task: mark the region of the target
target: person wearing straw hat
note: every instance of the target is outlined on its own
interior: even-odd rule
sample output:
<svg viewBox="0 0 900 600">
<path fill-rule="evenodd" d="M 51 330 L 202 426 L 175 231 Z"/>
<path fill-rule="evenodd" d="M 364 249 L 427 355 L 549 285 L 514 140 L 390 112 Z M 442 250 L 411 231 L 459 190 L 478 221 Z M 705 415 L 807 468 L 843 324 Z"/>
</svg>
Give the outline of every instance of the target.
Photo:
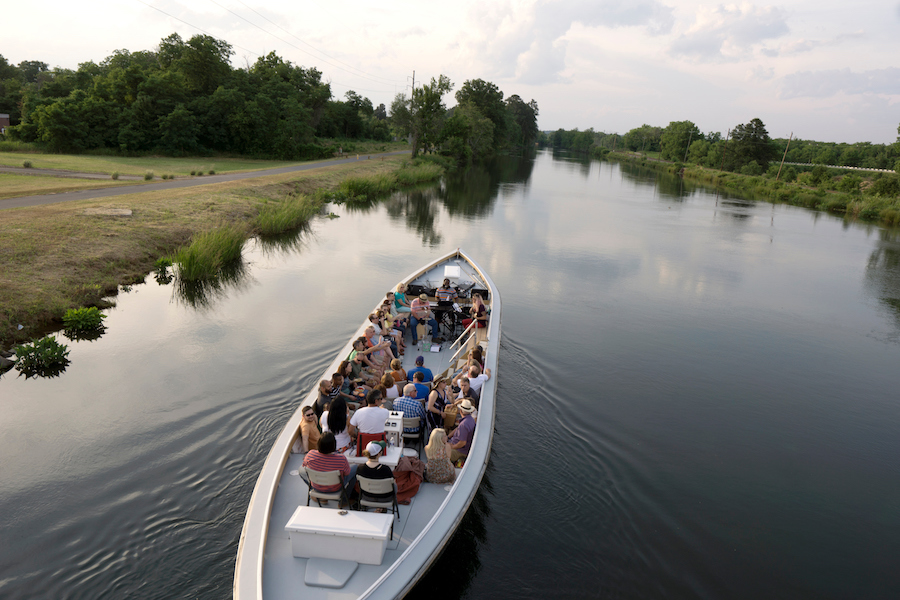
<svg viewBox="0 0 900 600">
<path fill-rule="evenodd" d="M 458 408 L 459 412 L 464 416 L 450 438 L 451 450 L 451 454 L 450 458 L 452 462 L 456 462 L 467 457 L 472 443 L 476 423 L 473 414 L 475 411 L 475 407 L 467 397 L 459 404 Z"/>
<path fill-rule="evenodd" d="M 411 319 L 413 344 L 418 344 L 418 331 L 417 327 L 419 323 L 427 323 L 431 328 L 431 336 L 434 340 L 439 337 L 439 328 L 438 323 L 434 317 L 426 294 L 422 293 L 419 297 L 413 300 L 411 304 Z"/>
</svg>

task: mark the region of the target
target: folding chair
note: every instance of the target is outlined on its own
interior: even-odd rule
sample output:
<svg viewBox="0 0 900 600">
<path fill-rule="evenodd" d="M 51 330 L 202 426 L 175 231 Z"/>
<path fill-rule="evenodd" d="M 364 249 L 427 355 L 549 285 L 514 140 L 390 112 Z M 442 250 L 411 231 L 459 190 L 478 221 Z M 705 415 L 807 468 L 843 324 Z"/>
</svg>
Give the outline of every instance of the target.
<svg viewBox="0 0 900 600">
<path fill-rule="evenodd" d="M 357 508 L 366 507 L 390 509 L 393 515 L 399 519 L 399 509 L 397 499 L 397 489 L 393 478 L 381 479 L 372 479 L 357 475 L 357 479 L 360 489 L 360 495 Z M 382 495 L 383 494 L 392 493 L 392 498 L 383 500 L 371 497 L 372 494 Z M 393 518 L 390 533 L 390 539 L 393 540 Z"/>
<path fill-rule="evenodd" d="M 325 501 L 334 500 L 339 501 L 343 499 L 349 507 L 349 499 L 345 490 L 343 480 L 342 473 L 337 470 L 324 472 L 316 471 L 303 467 L 302 473 L 305 473 L 308 489 L 307 506 L 310 506 L 310 499 L 314 497 L 321 506 L 321 501 Z M 324 492 L 314 489 L 312 484 L 323 486 L 328 486 L 339 485 L 340 489 L 333 492 Z"/>
</svg>

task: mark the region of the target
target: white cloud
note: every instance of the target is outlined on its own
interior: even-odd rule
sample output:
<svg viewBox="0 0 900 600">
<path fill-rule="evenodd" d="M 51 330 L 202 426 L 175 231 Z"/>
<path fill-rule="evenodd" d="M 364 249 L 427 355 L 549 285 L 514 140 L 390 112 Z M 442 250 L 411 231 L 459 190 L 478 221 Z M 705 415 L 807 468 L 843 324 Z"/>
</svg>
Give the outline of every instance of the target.
<svg viewBox="0 0 900 600">
<path fill-rule="evenodd" d="M 779 38 L 789 32 L 786 11 L 776 7 L 758 7 L 747 4 L 698 9 L 694 23 L 671 44 L 670 51 L 673 56 L 686 58 L 700 62 L 713 62 L 745 60 L 753 56 L 754 49 L 766 40 Z"/>
<path fill-rule="evenodd" d="M 781 88 L 782 98 L 814 97 L 825 98 L 839 94 L 852 95 L 869 94 L 900 95 L 900 68 L 891 68 L 854 72 L 849 69 L 798 72 L 784 77 Z"/>
</svg>

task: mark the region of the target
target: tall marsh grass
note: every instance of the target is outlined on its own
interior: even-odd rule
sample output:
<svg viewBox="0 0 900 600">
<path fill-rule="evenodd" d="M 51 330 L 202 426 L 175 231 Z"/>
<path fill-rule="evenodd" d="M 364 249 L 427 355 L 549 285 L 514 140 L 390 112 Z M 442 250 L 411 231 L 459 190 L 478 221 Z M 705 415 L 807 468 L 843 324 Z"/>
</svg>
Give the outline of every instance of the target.
<svg viewBox="0 0 900 600">
<path fill-rule="evenodd" d="M 264 236 L 274 236 L 297 228 L 306 223 L 313 215 L 317 213 L 321 204 L 304 195 L 288 196 L 282 199 L 267 201 L 261 205 L 258 213 L 253 222 L 254 230 Z"/>
<path fill-rule="evenodd" d="M 247 237 L 247 229 L 239 224 L 230 224 L 195 235 L 188 246 L 183 247 L 176 252 L 174 259 L 178 266 L 177 271 L 180 279 L 186 281 L 194 281 L 215 278 L 224 267 L 240 260 L 244 242 Z"/>
<path fill-rule="evenodd" d="M 369 201 L 388 194 L 401 188 L 437 179 L 444 173 L 445 168 L 433 161 L 422 161 L 418 159 L 416 161 L 403 163 L 399 169 L 393 173 L 347 178 L 341 183 L 336 197 L 351 201 Z"/>
</svg>

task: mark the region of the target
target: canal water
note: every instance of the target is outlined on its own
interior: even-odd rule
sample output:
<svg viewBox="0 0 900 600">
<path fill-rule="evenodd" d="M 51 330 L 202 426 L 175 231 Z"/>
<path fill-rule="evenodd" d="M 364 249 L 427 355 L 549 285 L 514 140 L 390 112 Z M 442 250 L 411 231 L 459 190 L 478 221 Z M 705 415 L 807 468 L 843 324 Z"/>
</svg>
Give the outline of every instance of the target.
<svg viewBox="0 0 900 600">
<path fill-rule="evenodd" d="M 289 415 L 369 310 L 397 280 L 432 258 L 460 246 L 476 258 L 496 282 L 504 300 L 497 417 L 492 459 L 482 488 L 451 544 L 410 598 L 897 598 L 900 585 L 900 234 L 793 207 L 744 201 L 636 167 L 542 152 L 532 159 L 505 159 L 450 176 L 440 186 L 403 193 L 368 208 L 329 207 L 339 218 L 318 218 L 302 234 L 275 242 L 247 244 L 243 267 L 217 287 L 189 291 L 153 277 L 120 293 L 100 340 L 69 342 L 71 365 L 56 378 L 26 379 L 11 371 L 0 377 L 0 592 L 1 598 L 228 598 L 244 511 L 268 448 Z"/>
</svg>

